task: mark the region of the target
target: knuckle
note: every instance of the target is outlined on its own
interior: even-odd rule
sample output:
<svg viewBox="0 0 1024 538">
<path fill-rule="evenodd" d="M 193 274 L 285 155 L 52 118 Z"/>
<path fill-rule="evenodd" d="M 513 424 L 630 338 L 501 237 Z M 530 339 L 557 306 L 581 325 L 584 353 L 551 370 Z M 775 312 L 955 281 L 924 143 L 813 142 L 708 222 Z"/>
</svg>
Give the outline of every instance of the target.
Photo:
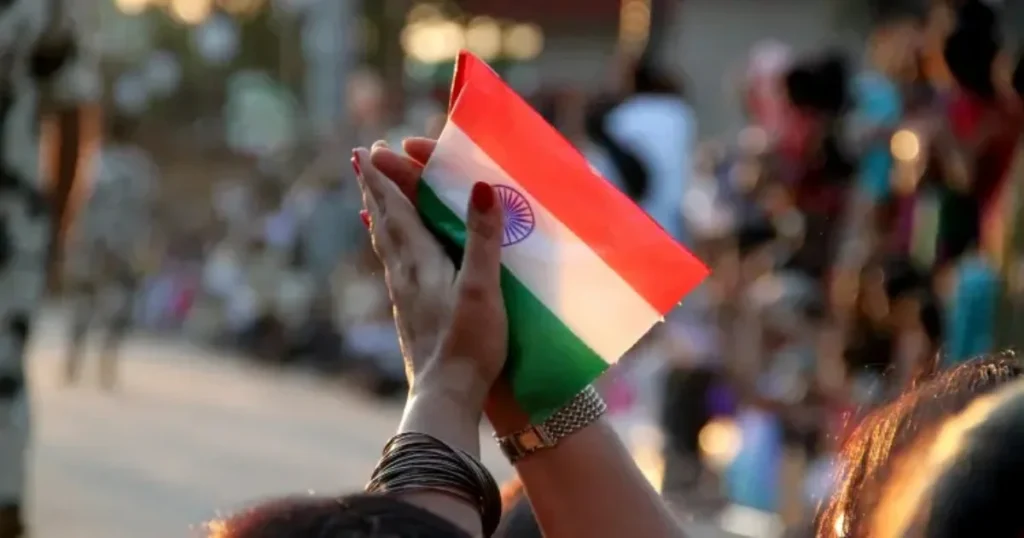
<svg viewBox="0 0 1024 538">
<path fill-rule="evenodd" d="M 465 302 L 481 303 L 487 301 L 490 291 L 488 287 L 481 282 L 473 279 L 466 279 L 462 284 L 460 291 L 460 299 Z"/>
<path fill-rule="evenodd" d="M 483 218 L 477 218 L 473 219 L 469 219 L 468 227 L 473 234 L 489 240 L 493 239 L 501 233 L 501 226 L 495 219 Z"/>
</svg>

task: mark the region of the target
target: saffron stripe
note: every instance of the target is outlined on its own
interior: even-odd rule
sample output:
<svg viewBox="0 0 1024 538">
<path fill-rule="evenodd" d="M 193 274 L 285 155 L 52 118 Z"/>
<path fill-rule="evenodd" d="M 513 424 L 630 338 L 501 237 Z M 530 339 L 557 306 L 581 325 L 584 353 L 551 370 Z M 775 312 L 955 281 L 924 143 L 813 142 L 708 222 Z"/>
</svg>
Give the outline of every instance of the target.
<svg viewBox="0 0 1024 538">
<path fill-rule="evenodd" d="M 615 188 L 596 174 L 578 151 L 552 128 L 484 63 L 466 52 L 459 54 L 448 116 L 474 143 L 596 253 L 659 313 L 666 314 L 708 274 L 704 265 L 672 239 L 651 219 Z"/>
</svg>

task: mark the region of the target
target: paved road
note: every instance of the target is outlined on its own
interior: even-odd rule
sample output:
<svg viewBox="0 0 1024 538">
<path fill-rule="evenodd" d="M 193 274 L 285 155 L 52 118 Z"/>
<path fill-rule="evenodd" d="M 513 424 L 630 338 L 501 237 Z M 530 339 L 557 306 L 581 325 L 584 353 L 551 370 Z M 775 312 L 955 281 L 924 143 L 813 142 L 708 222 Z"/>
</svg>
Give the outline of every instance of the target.
<svg viewBox="0 0 1024 538">
<path fill-rule="evenodd" d="M 219 512 L 235 510 L 251 501 L 284 494 L 333 493 L 359 489 L 365 482 L 381 446 L 397 424 L 399 408 L 371 401 L 341 386 L 332 386 L 301 375 L 256 371 L 229 357 L 219 356 L 185 344 L 136 340 L 126 347 L 122 391 L 112 395 L 98 391 L 88 369 L 80 387 L 65 388 L 59 381 L 61 339 L 54 323 L 48 321 L 39 333 L 32 355 L 31 373 L 35 405 L 35 440 L 32 519 L 38 538 L 168 538 L 192 535 Z M 502 477 L 510 473 L 489 443 L 484 460 Z"/>
<path fill-rule="evenodd" d="M 253 369 L 243 361 L 183 343 L 137 338 L 125 347 L 121 390 L 114 394 L 103 393 L 95 386 L 95 364 L 88 364 L 80 386 L 64 387 L 59 378 L 63 338 L 54 316 L 48 316 L 34 339 L 30 368 L 35 408 L 35 441 L 31 516 L 36 538 L 168 538 L 202 535 L 203 523 L 257 500 L 286 495 L 327 494 L 358 490 L 364 484 L 383 443 L 394 430 L 400 415 L 399 405 L 375 402 L 339 384 L 329 384 L 301 374 Z M 510 477 L 512 472 L 483 433 L 484 460 L 500 480 Z M 712 528 L 688 522 L 689 535 L 703 537 L 722 536 Z"/>
</svg>

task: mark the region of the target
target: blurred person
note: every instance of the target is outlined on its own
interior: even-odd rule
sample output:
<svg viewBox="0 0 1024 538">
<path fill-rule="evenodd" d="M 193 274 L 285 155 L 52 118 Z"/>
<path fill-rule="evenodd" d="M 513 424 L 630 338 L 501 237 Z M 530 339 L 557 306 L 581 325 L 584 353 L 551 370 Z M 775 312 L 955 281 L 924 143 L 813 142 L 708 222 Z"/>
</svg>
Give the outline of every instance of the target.
<svg viewBox="0 0 1024 538">
<path fill-rule="evenodd" d="M 599 122 L 591 133 L 605 133 L 595 138 L 595 142 L 603 147 L 619 170 L 619 177 L 627 192 L 662 228 L 679 241 L 687 243 L 689 238 L 684 230 L 679 211 L 685 189 L 691 178 L 692 156 L 696 143 L 696 119 L 679 86 L 665 73 L 652 64 L 648 57 L 632 62 L 628 70 L 623 92 L 603 114 L 598 114 L 594 121 Z M 634 158 L 637 164 L 630 163 Z"/>
<path fill-rule="evenodd" d="M 878 505 L 870 515 L 868 530 L 873 537 L 941 538 L 965 536 L 977 532 L 986 536 L 1013 538 L 1024 532 L 1024 520 L 1015 509 L 1024 468 L 1021 453 L 1024 448 L 1024 386 L 1018 381 L 996 393 L 976 400 L 968 407 L 927 434 L 922 434 L 893 467 L 892 475 L 879 495 Z"/>
<path fill-rule="evenodd" d="M 40 160 L 41 133 L 40 118 L 44 115 L 95 97 L 90 85 L 81 83 L 94 80 L 82 47 L 82 35 L 72 15 L 72 3 L 67 0 L 40 2 L 33 0 L 4 1 L 0 8 L 0 54 L 5 59 L 0 70 L 2 85 L 0 104 L 0 244 L 0 276 L 5 284 L 2 303 L 5 322 L 0 333 L 0 462 L 0 538 L 17 538 L 27 533 L 24 509 L 31 426 L 31 406 L 26 377 L 25 352 L 44 298 L 51 248 L 53 217 L 45 191 L 45 179 Z"/>
<path fill-rule="evenodd" d="M 502 218 L 493 189 L 482 183 L 475 185 L 468 207 L 469 229 L 464 257 L 459 270 L 421 222 L 409 198 L 433 145 L 421 140 L 406 145 L 412 161 L 380 147 L 373 152 L 358 148 L 352 157 L 364 193 L 372 242 L 385 268 L 411 387 L 399 433 L 388 445 L 364 495 L 272 502 L 210 526 L 213 536 L 234 538 L 339 536 L 352 534 L 406 536 L 492 536 L 502 507 L 496 484 L 479 462 L 479 421 L 485 412 L 500 436 L 514 433 L 526 425 L 501 376 L 504 361 L 507 329 L 499 279 Z M 553 538 L 616 538 L 633 533 L 653 538 L 683 535 L 674 519 L 632 461 L 620 441 L 601 418 L 599 411 L 581 414 L 578 426 L 560 441 L 514 462 L 525 486 L 544 535 Z M 418 279 L 400 278 L 396 271 L 414 270 Z M 381 230 L 383 214 L 387 214 L 387 230 Z"/>
<path fill-rule="evenodd" d="M 117 365 L 120 346 L 132 325 L 136 296 L 145 270 L 146 256 L 154 241 L 154 227 L 159 201 L 159 185 L 158 172 L 148 153 L 135 143 L 136 119 L 116 114 L 109 119 L 107 136 L 96 158 L 91 189 L 75 223 L 68 245 L 69 285 L 73 306 L 64 377 L 67 384 L 78 382 L 89 329 L 96 326 L 105 333 L 100 355 L 100 385 L 111 391 L 117 383 Z"/>
<path fill-rule="evenodd" d="M 867 69 L 857 75 L 854 80 L 854 109 L 851 116 L 851 143 L 858 155 L 857 172 L 857 185 L 852 199 L 850 221 L 846 224 L 848 233 L 854 236 L 848 239 L 860 244 L 846 246 L 858 251 L 845 254 L 860 259 L 844 260 L 855 268 L 864 263 L 864 258 L 876 249 L 875 245 L 889 235 L 886 224 L 882 222 L 882 212 L 894 199 L 893 180 L 894 159 L 891 149 L 891 139 L 903 120 L 907 107 L 904 96 L 912 91 L 917 74 L 920 33 L 917 23 L 907 17 L 881 23 L 872 33 L 868 46 Z"/>
<path fill-rule="evenodd" d="M 844 117 L 851 103 L 848 87 L 848 69 L 845 57 L 841 53 L 830 52 L 822 55 L 809 57 L 793 66 L 786 75 L 785 82 L 788 98 L 795 111 L 794 123 L 798 130 L 792 151 L 797 159 L 791 171 L 779 179 L 788 192 L 782 195 L 775 213 L 799 211 L 803 221 L 799 235 L 800 243 L 787 266 L 823 283 L 836 255 L 842 218 L 835 218 L 844 214 L 855 168 L 842 139 Z"/>
<path fill-rule="evenodd" d="M 314 296 L 306 341 L 317 367 L 333 370 L 342 367 L 341 347 L 345 332 L 342 322 L 336 315 L 339 302 L 343 300 L 343 294 L 338 285 L 338 271 L 343 264 L 350 263 L 365 250 L 367 243 L 365 233 L 358 217 L 358 211 L 361 206 L 357 190 L 345 182 L 341 170 L 321 170 L 310 178 L 310 182 L 290 194 L 293 205 L 302 202 L 305 206 L 299 227 L 300 263 L 311 278 Z"/>
<path fill-rule="evenodd" d="M 950 324 L 947 362 L 962 361 L 975 354 L 990 351 L 995 342 L 997 301 L 999 290 L 998 262 L 1002 245 L 993 245 L 999 234 L 990 224 L 998 221 L 1002 196 L 1020 134 L 1020 103 L 1001 87 L 998 72 L 1002 43 L 993 8 L 977 1 L 967 1 L 959 8 L 957 26 L 946 40 L 944 53 L 956 86 L 947 110 L 954 146 L 951 152 L 959 158 L 959 169 L 950 174 L 941 199 L 939 226 L 939 283 L 944 283 L 946 307 Z"/>
<path fill-rule="evenodd" d="M 1002 39 L 995 22 L 996 14 L 992 8 L 978 0 L 967 1 L 959 10 L 957 26 L 945 41 L 944 56 L 956 85 L 947 108 L 948 118 L 962 163 L 943 200 L 940 227 L 940 255 L 944 261 L 953 260 L 965 253 L 975 252 L 986 246 L 986 224 L 998 208 L 998 202 L 1021 130 L 1019 103 L 1007 98 L 998 86 L 996 71 L 1002 48 Z"/>
<path fill-rule="evenodd" d="M 920 436 L 927 435 L 948 418 L 964 410 L 975 400 L 1021 378 L 1024 368 L 1011 352 L 976 359 L 937 373 L 931 378 L 924 378 L 892 402 L 873 411 L 864 418 L 844 441 L 836 462 L 835 475 L 838 481 L 833 493 L 822 506 L 817 521 L 817 537 L 856 538 L 875 535 L 871 532 L 872 517 L 877 508 L 885 487 L 901 457 L 913 446 Z"/>
</svg>

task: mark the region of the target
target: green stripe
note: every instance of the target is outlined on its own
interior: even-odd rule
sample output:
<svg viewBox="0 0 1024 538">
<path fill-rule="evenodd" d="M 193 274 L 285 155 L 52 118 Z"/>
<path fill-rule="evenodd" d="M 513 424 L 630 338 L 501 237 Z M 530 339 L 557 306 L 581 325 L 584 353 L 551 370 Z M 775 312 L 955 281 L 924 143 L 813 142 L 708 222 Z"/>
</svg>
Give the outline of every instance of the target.
<svg viewBox="0 0 1024 538">
<path fill-rule="evenodd" d="M 534 424 L 540 423 L 570 401 L 574 396 L 603 372 L 608 365 L 593 350 L 582 341 L 520 281 L 507 268 L 502 267 L 501 284 L 509 321 L 509 353 L 506 370 L 517 401 L 529 415 Z M 420 181 L 417 196 L 418 209 L 433 233 L 444 243 L 453 259 L 459 262 L 465 242 L 466 228 L 462 220 L 445 205 L 430 188 L 426 181 Z"/>
</svg>

